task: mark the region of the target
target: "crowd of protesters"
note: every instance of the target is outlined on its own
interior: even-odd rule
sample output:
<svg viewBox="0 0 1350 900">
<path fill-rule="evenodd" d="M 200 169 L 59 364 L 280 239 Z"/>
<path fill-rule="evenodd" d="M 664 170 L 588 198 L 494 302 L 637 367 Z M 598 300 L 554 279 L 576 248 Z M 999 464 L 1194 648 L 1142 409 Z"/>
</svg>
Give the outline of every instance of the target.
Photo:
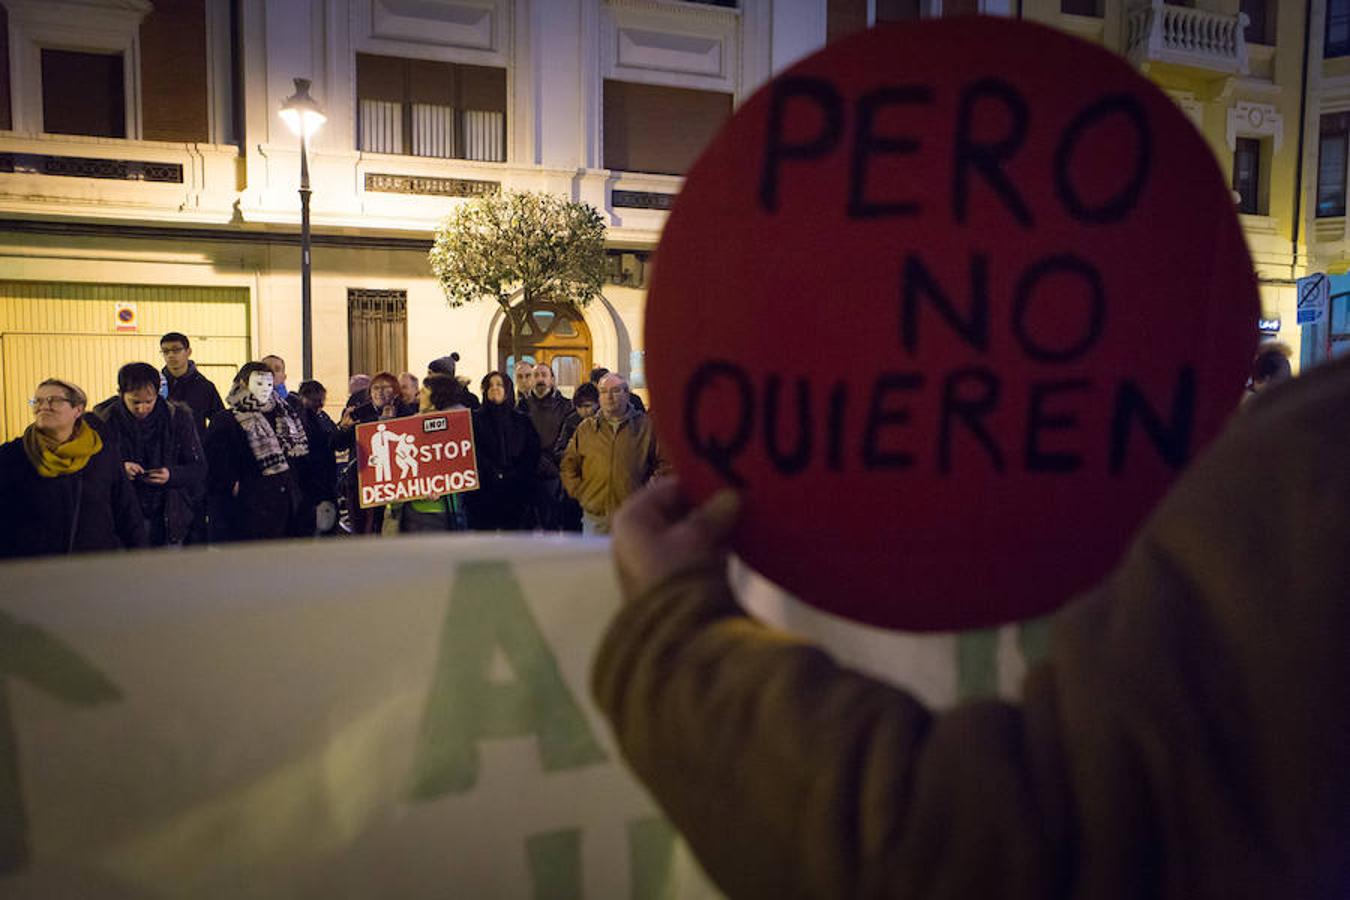
<svg viewBox="0 0 1350 900">
<path fill-rule="evenodd" d="M 272 354 L 242 365 L 222 399 L 215 385 L 196 369 L 188 336 L 174 331 L 161 337 L 162 370 L 144 361 L 125 364 L 117 373 L 117 394 L 92 406 L 81 387 L 55 377 L 41 382 L 30 401 L 35 419 L 22 436 L 0 447 L 0 504 L 16 513 L 3 518 L 0 556 L 25 556 L 353 533 L 367 535 L 435 531 L 573 531 L 607 535 L 611 516 L 625 498 L 665 469 L 645 407 L 621 375 L 600 368 L 568 398 L 559 391 L 550 365 L 521 361 L 513 373 L 489 372 L 480 382 L 481 399 L 456 372 L 458 353 L 432 360 L 423 378 L 411 373 L 354 374 L 338 421 L 326 414 L 327 388 L 315 380 L 289 388 L 284 360 Z M 357 502 L 356 426 L 431 411 L 467 410 L 471 414 L 479 489 L 366 509 Z"/>
</svg>

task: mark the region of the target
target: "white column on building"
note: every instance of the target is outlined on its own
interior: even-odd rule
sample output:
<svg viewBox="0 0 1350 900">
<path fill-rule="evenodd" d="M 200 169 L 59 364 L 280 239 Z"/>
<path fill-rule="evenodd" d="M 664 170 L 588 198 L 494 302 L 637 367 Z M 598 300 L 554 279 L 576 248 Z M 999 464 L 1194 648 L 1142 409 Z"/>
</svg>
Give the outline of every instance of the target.
<svg viewBox="0 0 1350 900">
<path fill-rule="evenodd" d="M 588 162 L 582 158 L 583 149 L 589 144 L 582 132 L 588 121 L 583 86 L 587 80 L 582 64 L 583 51 L 586 41 L 582 33 L 583 5 L 594 0 L 537 0 L 531 3 L 531 57 L 534 67 L 532 86 L 534 96 L 535 140 L 538 156 L 533 162 L 546 168 L 573 169 L 584 167 Z"/>
<path fill-rule="evenodd" d="M 228 0 L 206 0 L 206 49 L 208 61 L 209 144 L 235 143 L 241 137 L 235 133 L 232 58 L 235 46 Z"/>
<path fill-rule="evenodd" d="M 800 59 L 822 48 L 826 42 L 827 0 L 772 0 L 771 65 L 772 74 L 776 74 Z"/>
</svg>

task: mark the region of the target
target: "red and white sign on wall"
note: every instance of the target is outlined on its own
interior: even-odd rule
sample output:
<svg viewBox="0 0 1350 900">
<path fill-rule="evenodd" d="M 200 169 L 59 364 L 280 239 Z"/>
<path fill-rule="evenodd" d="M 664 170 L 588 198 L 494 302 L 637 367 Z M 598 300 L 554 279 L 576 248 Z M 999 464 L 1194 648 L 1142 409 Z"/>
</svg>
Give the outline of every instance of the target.
<svg viewBox="0 0 1350 900">
<path fill-rule="evenodd" d="M 469 410 L 455 410 L 357 425 L 356 444 L 360 506 L 364 508 L 411 500 L 430 498 L 477 489 L 479 484 Z"/>
</svg>

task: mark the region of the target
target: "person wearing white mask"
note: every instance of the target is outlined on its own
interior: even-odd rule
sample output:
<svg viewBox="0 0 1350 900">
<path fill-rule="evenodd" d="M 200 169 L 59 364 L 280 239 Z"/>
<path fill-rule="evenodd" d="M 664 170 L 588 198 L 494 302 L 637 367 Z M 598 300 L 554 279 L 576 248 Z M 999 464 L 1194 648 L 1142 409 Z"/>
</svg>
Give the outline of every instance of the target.
<svg viewBox="0 0 1350 900">
<path fill-rule="evenodd" d="M 251 540 L 299 536 L 306 531 L 301 488 L 302 470 L 309 465 L 309 446 L 303 424 L 293 408 L 275 394 L 273 372 L 262 362 L 249 362 L 241 368 L 232 385 L 226 401 L 230 414 L 220 416 L 210 424 L 205 449 L 208 459 L 212 540 Z"/>
</svg>

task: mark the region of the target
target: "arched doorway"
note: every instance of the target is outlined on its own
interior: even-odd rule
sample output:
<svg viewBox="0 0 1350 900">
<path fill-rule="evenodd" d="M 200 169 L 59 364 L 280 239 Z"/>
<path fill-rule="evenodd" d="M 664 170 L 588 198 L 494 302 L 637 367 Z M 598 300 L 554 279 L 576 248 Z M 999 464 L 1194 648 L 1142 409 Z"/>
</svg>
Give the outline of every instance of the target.
<svg viewBox="0 0 1350 900">
<path fill-rule="evenodd" d="M 593 365 L 591 332 L 578 311 L 570 306 L 547 302 L 535 302 L 524 320 L 519 340 L 521 358 L 531 362 L 549 364 L 554 372 L 558 388 L 569 397 L 575 388 L 587 379 Z M 510 327 L 503 322 L 498 339 L 498 355 L 501 371 L 513 372 L 516 361 L 511 352 Z"/>
</svg>

